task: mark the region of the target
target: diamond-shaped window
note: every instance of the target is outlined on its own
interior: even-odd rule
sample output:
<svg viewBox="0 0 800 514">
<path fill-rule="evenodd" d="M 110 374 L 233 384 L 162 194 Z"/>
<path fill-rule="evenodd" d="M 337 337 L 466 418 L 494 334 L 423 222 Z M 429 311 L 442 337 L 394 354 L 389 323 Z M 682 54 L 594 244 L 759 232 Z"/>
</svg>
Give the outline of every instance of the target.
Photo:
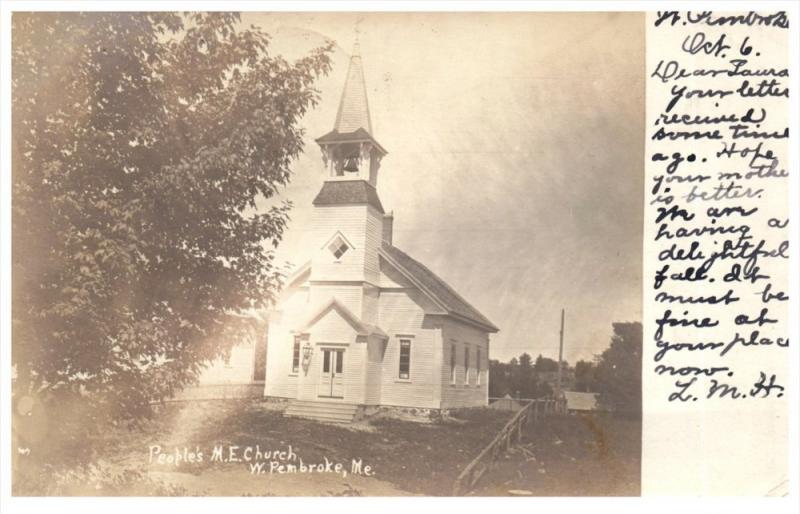
<svg viewBox="0 0 800 514">
<path fill-rule="evenodd" d="M 342 237 L 337 235 L 334 239 L 328 246 L 328 248 L 333 255 L 337 260 L 341 258 L 350 248 L 348 244 L 344 241 Z"/>
</svg>

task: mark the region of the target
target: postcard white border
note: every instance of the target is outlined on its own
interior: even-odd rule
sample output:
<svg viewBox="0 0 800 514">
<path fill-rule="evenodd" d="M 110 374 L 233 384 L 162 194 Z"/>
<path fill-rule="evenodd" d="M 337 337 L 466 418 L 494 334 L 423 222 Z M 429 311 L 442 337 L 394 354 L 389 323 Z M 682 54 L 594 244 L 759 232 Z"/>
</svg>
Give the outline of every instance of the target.
<svg viewBox="0 0 800 514">
<path fill-rule="evenodd" d="M 87 513 L 137 513 L 148 510 L 217 514 L 221 511 L 254 512 L 285 512 L 296 510 L 331 513 L 349 513 L 367 511 L 405 514 L 424 505 L 426 509 L 456 509 L 469 512 L 493 510 L 546 513 L 555 512 L 630 513 L 648 512 L 749 513 L 756 512 L 795 513 L 800 503 L 798 495 L 799 436 L 791 441 L 790 495 L 782 498 L 433 498 L 216 498 L 16 498 L 10 496 L 10 440 L 11 242 L 11 158 L 11 89 L 10 74 L 11 12 L 16 11 L 222 11 L 348 11 L 352 12 L 405 11 L 449 12 L 454 11 L 571 11 L 726 10 L 786 10 L 790 17 L 791 120 L 790 131 L 791 237 L 790 241 L 792 280 L 790 291 L 792 312 L 800 314 L 800 262 L 798 255 L 800 208 L 800 146 L 798 140 L 800 37 L 800 3 L 789 1 L 561 1 L 540 2 L 532 1 L 299 1 L 293 2 L 257 1 L 35 1 L 7 0 L 0 3 L 0 413 L 0 511 L 18 513 L 66 512 Z M 790 420 L 790 434 L 800 434 L 798 419 L 800 389 L 798 336 L 800 332 L 800 315 L 791 319 L 791 357 L 794 364 L 791 385 L 794 400 Z"/>
</svg>

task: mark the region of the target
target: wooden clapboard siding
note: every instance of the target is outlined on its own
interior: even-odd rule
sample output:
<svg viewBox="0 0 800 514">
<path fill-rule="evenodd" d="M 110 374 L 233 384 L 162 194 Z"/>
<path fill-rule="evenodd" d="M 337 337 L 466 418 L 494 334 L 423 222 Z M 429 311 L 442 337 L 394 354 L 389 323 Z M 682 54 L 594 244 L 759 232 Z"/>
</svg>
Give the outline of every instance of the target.
<svg viewBox="0 0 800 514">
<path fill-rule="evenodd" d="M 366 244 L 366 254 L 364 274 L 364 280 L 374 284 L 378 282 L 380 272 L 380 268 L 378 251 L 381 246 L 383 237 L 383 214 L 372 207 L 368 205 L 367 209 L 366 232 L 365 240 Z"/>
<path fill-rule="evenodd" d="M 345 389 L 344 402 L 362 404 L 366 403 L 366 377 L 368 361 L 368 346 L 366 341 L 350 344 L 345 354 L 344 370 L 345 372 L 344 383 Z"/>
<path fill-rule="evenodd" d="M 435 326 L 428 326 L 425 322 L 425 310 L 423 306 L 428 302 L 419 291 L 413 290 L 385 292 L 381 293 L 379 315 L 380 325 L 389 336 L 383 359 L 381 390 L 381 404 L 387 405 L 438 408 L 439 387 L 438 374 L 434 364 L 437 360 L 436 353 L 439 349 L 440 332 Z M 411 340 L 411 358 L 410 377 L 408 381 L 399 379 L 399 353 L 400 341 L 404 336 Z"/>
<path fill-rule="evenodd" d="M 309 328 L 311 345 L 319 343 L 354 343 L 356 335 L 355 328 L 335 309 L 331 308 L 324 315 Z"/>
<path fill-rule="evenodd" d="M 362 312 L 362 307 L 363 287 L 361 283 L 353 284 L 341 284 L 334 283 L 330 284 L 314 284 L 311 289 L 309 308 L 305 311 L 307 316 L 312 315 L 325 305 L 335 298 L 345 306 L 348 310 L 357 315 Z M 306 319 L 303 321 L 310 321 Z"/>
<path fill-rule="evenodd" d="M 386 341 L 375 339 L 369 341 L 367 348 L 366 371 L 365 398 L 365 403 L 369 405 L 375 405 L 380 404 L 381 400 L 382 384 L 382 372 L 384 353 L 386 346 Z"/>
<path fill-rule="evenodd" d="M 314 209 L 313 228 L 314 253 L 312 259 L 311 281 L 366 281 L 377 283 L 379 270 L 378 251 L 382 235 L 382 215 L 370 205 L 357 205 L 347 206 L 338 205 L 334 206 L 319 206 Z M 337 261 L 327 248 L 328 244 L 339 232 L 353 247 Z"/>
<path fill-rule="evenodd" d="M 265 395 L 278 397 L 295 398 L 297 394 L 297 374 L 292 371 L 293 350 L 294 336 L 284 324 L 276 322 L 271 319 L 270 324 L 267 353 L 265 388 Z"/>
<path fill-rule="evenodd" d="M 440 375 L 442 388 L 441 408 L 451 408 L 482 406 L 488 404 L 488 369 L 489 335 L 485 332 L 462 322 L 447 318 L 442 320 L 442 362 Z M 469 385 L 464 384 L 465 371 L 464 366 L 464 349 L 469 347 L 472 378 Z M 455 385 L 451 384 L 450 377 L 451 348 L 454 343 L 456 350 L 456 380 Z M 476 357 L 476 348 L 481 348 L 481 359 L 480 366 L 482 377 L 478 387 L 475 373 Z"/>
<path fill-rule="evenodd" d="M 378 316 L 380 292 L 378 288 L 370 285 L 365 285 L 363 288 L 362 307 L 361 311 L 361 321 L 368 324 L 377 325 L 379 324 Z"/>
<path fill-rule="evenodd" d="M 293 330 L 307 320 L 303 317 L 307 315 L 310 295 L 307 287 L 299 287 L 285 291 L 279 311 L 274 311 L 270 317 L 266 364 L 265 395 L 278 397 L 295 398 L 297 394 L 298 373 L 293 373 L 292 366 L 294 335 Z"/>
</svg>

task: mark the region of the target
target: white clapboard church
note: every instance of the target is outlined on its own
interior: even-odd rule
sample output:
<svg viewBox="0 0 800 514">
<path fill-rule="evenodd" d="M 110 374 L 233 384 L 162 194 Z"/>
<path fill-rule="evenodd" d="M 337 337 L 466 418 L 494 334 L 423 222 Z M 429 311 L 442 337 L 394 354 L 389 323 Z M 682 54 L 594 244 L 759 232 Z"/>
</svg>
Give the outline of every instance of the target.
<svg viewBox="0 0 800 514">
<path fill-rule="evenodd" d="M 324 156 L 326 176 L 313 203 L 314 210 L 309 261 L 291 277 L 274 312 L 270 314 L 265 387 L 265 396 L 291 398 L 288 414 L 331 416 L 355 414 L 357 407 L 387 406 L 432 409 L 487 405 L 488 399 L 488 368 L 489 334 L 499 330 L 433 272 L 392 244 L 393 217 L 385 212 L 378 193 L 379 168 L 386 151 L 373 136 L 361 58 L 356 48 L 352 55 L 333 130 L 316 140 Z"/>
<path fill-rule="evenodd" d="M 451 408 L 481 406 L 488 404 L 488 369 L 489 335 L 499 329 L 433 272 L 392 244 L 393 216 L 385 212 L 378 193 L 379 168 L 386 151 L 373 136 L 361 58 L 356 47 L 352 55 L 333 130 L 316 140 L 322 150 L 326 172 L 313 205 L 312 235 L 306 262 L 289 278 L 274 310 L 269 313 L 264 396 L 291 400 L 285 414 L 335 421 L 351 421 L 357 414 L 386 407 L 435 412 Z"/>
</svg>

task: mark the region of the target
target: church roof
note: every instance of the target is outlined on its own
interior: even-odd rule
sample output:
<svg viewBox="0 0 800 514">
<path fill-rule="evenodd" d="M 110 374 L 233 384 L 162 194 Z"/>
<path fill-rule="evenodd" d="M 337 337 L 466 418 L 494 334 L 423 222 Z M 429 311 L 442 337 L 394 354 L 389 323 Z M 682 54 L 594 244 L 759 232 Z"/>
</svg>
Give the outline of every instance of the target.
<svg viewBox="0 0 800 514">
<path fill-rule="evenodd" d="M 384 242 L 381 249 L 388 258 L 401 267 L 404 272 L 415 280 L 447 310 L 448 314 L 468 320 L 483 326 L 491 332 L 500 331 L 497 327 L 470 304 L 443 280 L 425 266 L 391 244 Z"/>
<path fill-rule="evenodd" d="M 299 332 L 306 332 L 326 314 L 331 310 L 336 310 L 354 329 L 358 335 L 365 336 L 370 336 L 374 335 L 384 339 L 388 338 L 387 334 L 379 327 L 369 324 L 363 322 L 343 304 L 338 299 L 334 298 L 324 304 L 303 324 L 296 330 Z"/>
<path fill-rule="evenodd" d="M 323 145 L 341 143 L 358 143 L 369 142 L 375 147 L 384 155 L 388 152 L 376 141 L 372 135 L 362 128 L 358 128 L 357 130 L 350 132 L 340 132 L 335 129 L 332 131 L 320 137 L 315 140 L 318 144 Z"/>
<path fill-rule="evenodd" d="M 344 87 L 337 114 L 334 131 L 341 133 L 349 133 L 362 129 L 371 135 L 372 129 L 367 97 L 367 91 L 364 78 L 363 69 L 358 43 L 355 44 L 351 57 Z"/>
<path fill-rule="evenodd" d="M 312 202 L 314 206 L 336 205 L 359 204 L 367 204 L 373 206 L 383 215 L 384 211 L 376 190 L 369 182 L 360 179 L 358 180 L 346 180 L 326 181 L 318 194 Z"/>
</svg>

